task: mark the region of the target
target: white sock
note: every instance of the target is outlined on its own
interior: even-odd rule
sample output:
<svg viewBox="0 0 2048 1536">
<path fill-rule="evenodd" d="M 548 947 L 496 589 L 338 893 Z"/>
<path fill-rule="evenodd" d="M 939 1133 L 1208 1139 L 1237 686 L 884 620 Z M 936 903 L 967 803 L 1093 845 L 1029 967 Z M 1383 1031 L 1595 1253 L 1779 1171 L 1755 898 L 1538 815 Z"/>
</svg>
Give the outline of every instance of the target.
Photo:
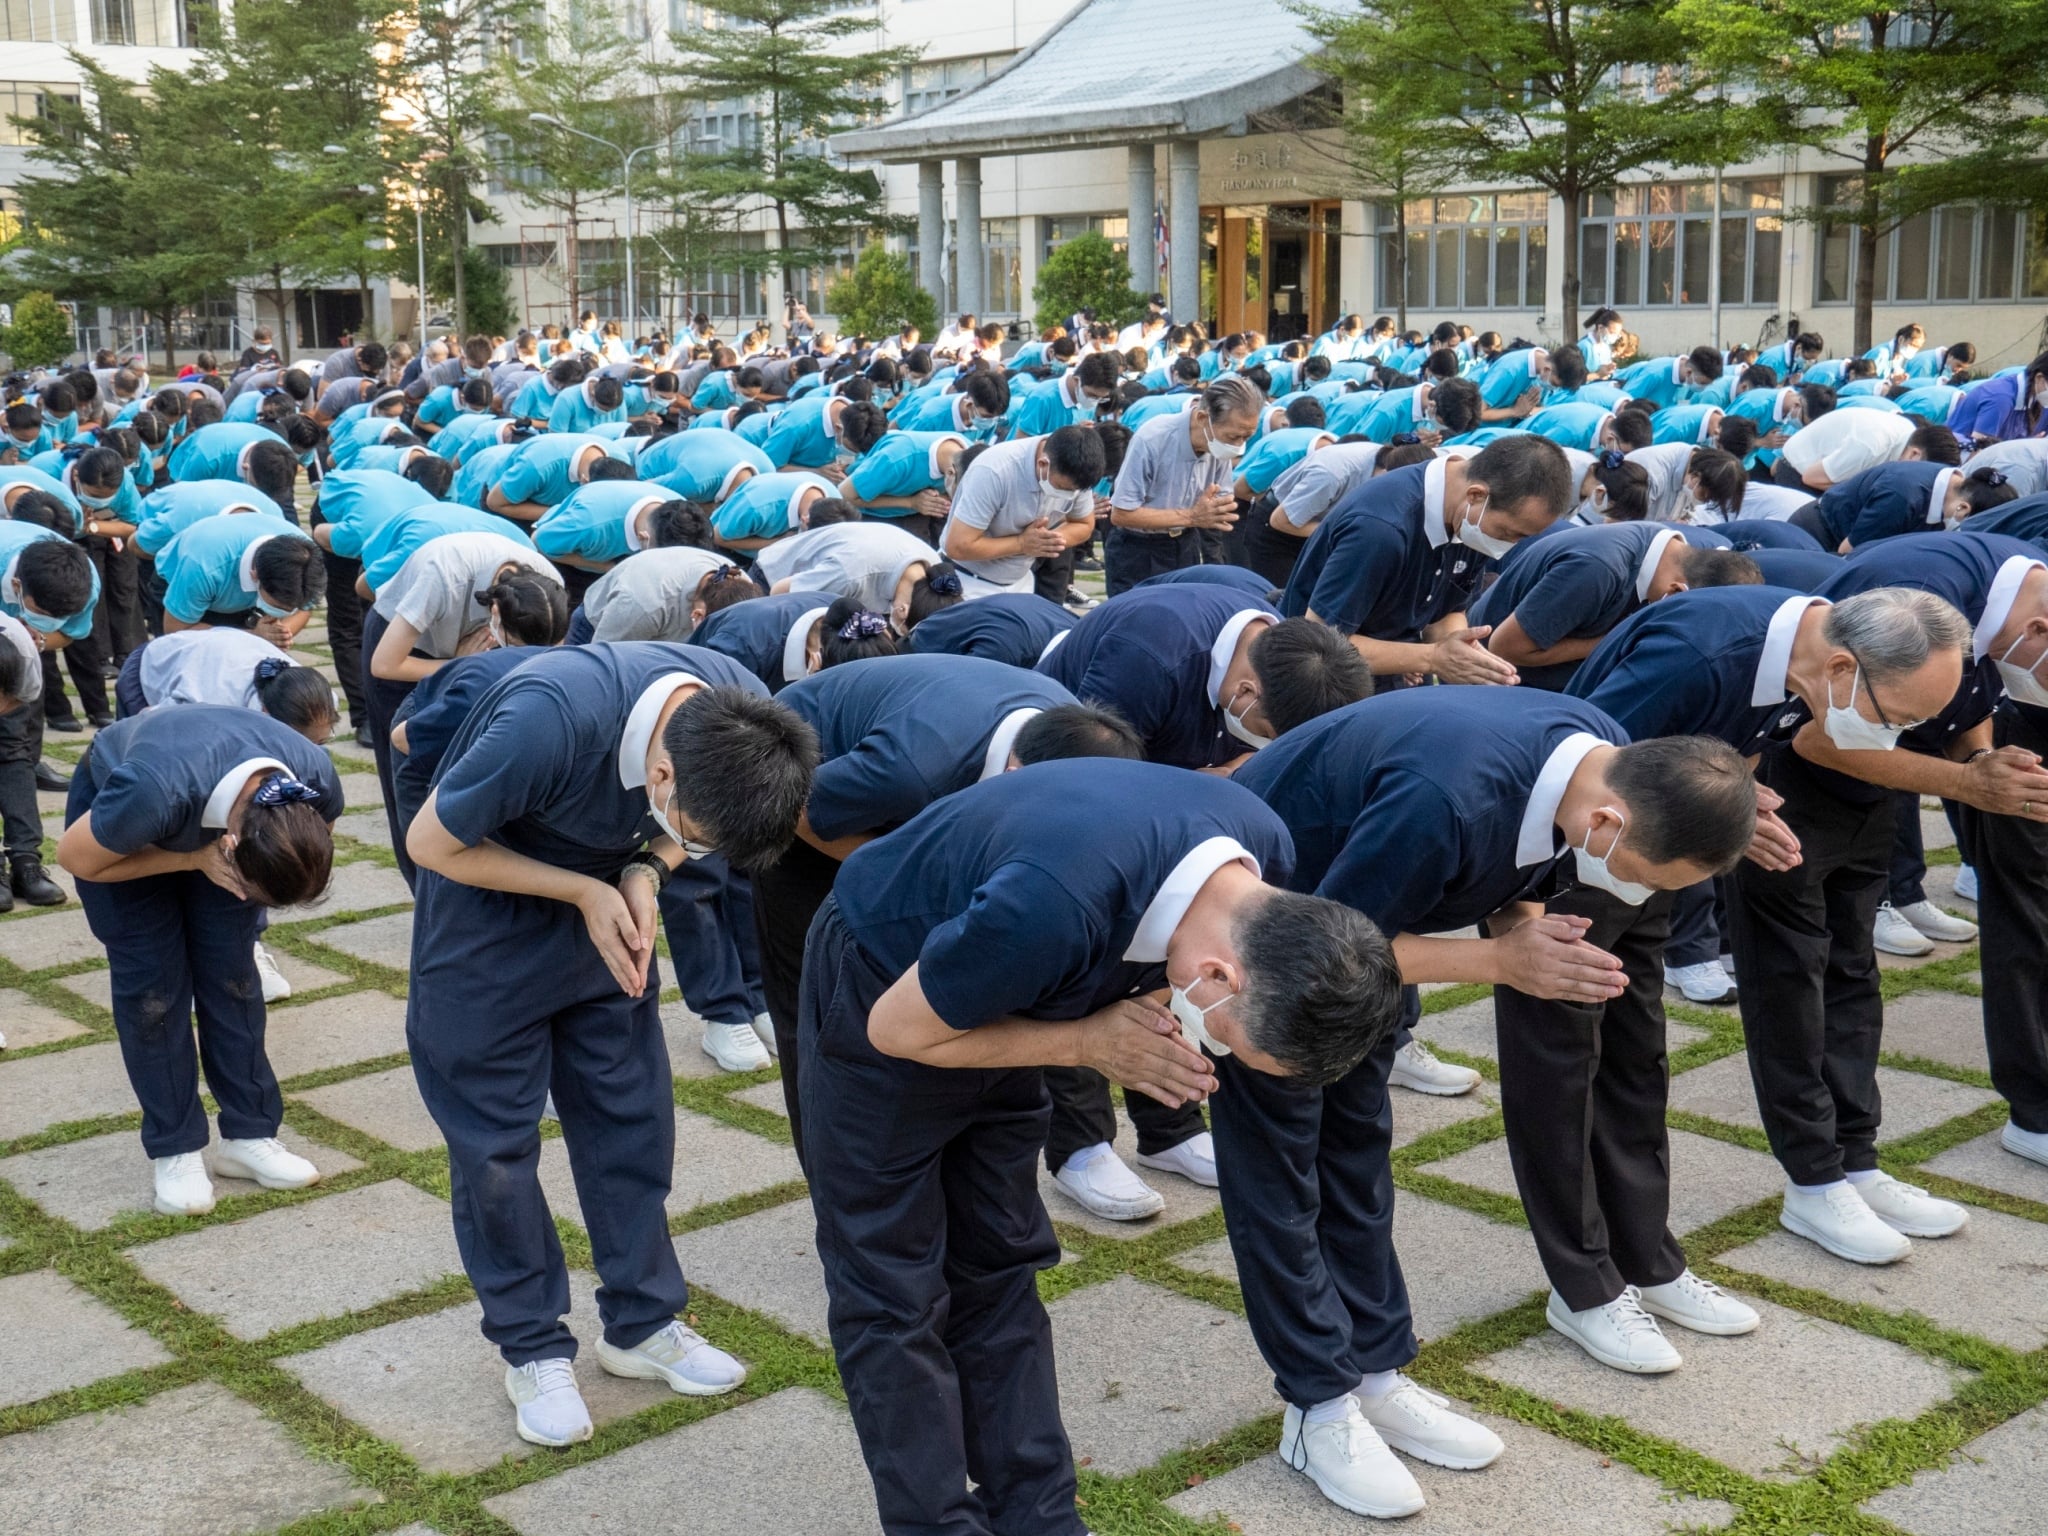
<svg viewBox="0 0 2048 1536">
<path fill-rule="evenodd" d="M 1842 1187 L 1850 1182 L 1846 1177 L 1845 1179 L 1814 1185 L 1789 1184 L 1791 1189 L 1803 1195 L 1814 1196 L 1824 1195 L 1828 1191 L 1835 1188 Z"/>
<path fill-rule="evenodd" d="M 1317 1426 L 1341 1422 L 1348 1416 L 1351 1394 L 1347 1393 L 1313 1406 L 1304 1412 L 1304 1424 Z"/>
<path fill-rule="evenodd" d="M 1363 1400 L 1376 1402 L 1392 1391 L 1399 1378 L 1399 1372 L 1394 1370 L 1365 1373 L 1354 1391 L 1357 1396 Z"/>
<path fill-rule="evenodd" d="M 1870 1169 L 1866 1170 L 1849 1171 L 1845 1173 L 1845 1181 L 1854 1186 L 1859 1186 L 1876 1180 L 1881 1177 L 1881 1170 Z"/>
<path fill-rule="evenodd" d="M 1100 1142 L 1070 1154 L 1063 1166 L 1073 1168 L 1078 1172 L 1103 1157 L 1113 1155 L 1111 1144 L 1107 1142 Z"/>
</svg>

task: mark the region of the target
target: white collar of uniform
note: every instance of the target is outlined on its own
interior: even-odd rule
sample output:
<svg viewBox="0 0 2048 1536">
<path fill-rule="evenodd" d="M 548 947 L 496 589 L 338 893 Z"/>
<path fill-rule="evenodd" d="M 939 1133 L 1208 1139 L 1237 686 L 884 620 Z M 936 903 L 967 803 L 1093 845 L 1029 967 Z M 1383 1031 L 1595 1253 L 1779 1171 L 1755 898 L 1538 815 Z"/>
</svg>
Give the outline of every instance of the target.
<svg viewBox="0 0 2048 1536">
<path fill-rule="evenodd" d="M 1770 620 L 1753 685 L 1751 703 L 1753 707 L 1764 707 L 1784 702 L 1789 694 L 1787 673 L 1798 629 L 1805 613 L 1812 606 L 1829 606 L 1827 600 L 1803 596 L 1786 599 Z"/>
<path fill-rule="evenodd" d="M 1221 686 L 1243 632 L 1252 622 L 1270 619 L 1270 615 L 1257 610 L 1241 610 L 1231 616 L 1221 628 L 1210 653 L 1211 661 L 1208 678 L 1208 698 L 1212 706 L 1219 706 Z"/>
<path fill-rule="evenodd" d="M 1422 511 L 1423 529 L 1430 548 L 1441 548 L 1449 542 L 1449 533 L 1445 521 L 1445 474 L 1446 460 L 1440 458 L 1431 460 L 1425 467 L 1423 506 Z"/>
<path fill-rule="evenodd" d="M 1238 841 L 1224 835 L 1205 839 L 1179 861 L 1165 879 L 1146 908 L 1122 959 L 1129 963 L 1164 964 L 1170 939 L 1205 882 L 1218 870 L 1233 861 L 1242 862 L 1256 875 L 1262 873 L 1256 860 Z"/>
<path fill-rule="evenodd" d="M 738 477 L 744 472 L 754 471 L 756 466 L 743 462 L 734 465 L 727 472 L 720 486 L 716 499 L 721 502 L 730 496 L 740 482 Z"/>
<path fill-rule="evenodd" d="M 1982 618 L 1976 627 L 1973 642 L 1973 657 L 1981 661 L 1988 653 L 1991 645 L 2008 618 L 2021 586 L 2030 570 L 2045 565 L 2043 561 L 2025 556 L 2012 556 L 2005 561 L 1998 571 L 1991 586 Z"/>
<path fill-rule="evenodd" d="M 794 682 L 806 675 L 806 653 L 811 627 L 828 612 L 828 607 L 820 606 L 805 611 L 792 625 L 786 635 L 782 658 L 783 676 L 786 682 Z"/>
<path fill-rule="evenodd" d="M 963 450 L 969 446 L 968 438 L 956 433 L 943 433 L 936 437 L 929 451 L 928 460 L 928 474 L 935 479 L 943 479 L 940 463 L 940 454 L 946 443 L 956 443 Z"/>
<path fill-rule="evenodd" d="M 580 387 L 586 404 L 594 410 L 598 409 L 592 393 L 596 380 L 604 375 L 594 373 L 590 378 L 583 381 Z"/>
<path fill-rule="evenodd" d="M 1591 752 L 1608 743 L 1589 733 L 1575 732 L 1561 741 L 1546 760 L 1532 788 L 1519 831 L 1515 858 L 1518 869 L 1544 864 L 1556 855 L 1555 817 L 1573 773 Z"/>
<path fill-rule="evenodd" d="M 1058 631 L 1047 643 L 1037 659 L 1041 663 L 1052 654 L 1065 642 L 1072 632 L 1070 628 Z"/>
<path fill-rule="evenodd" d="M 1685 382 L 1683 374 L 1687 359 L 1682 356 L 1673 358 L 1671 373 L 1672 383 L 1682 386 Z"/>
<path fill-rule="evenodd" d="M 971 403 L 967 395 L 963 392 L 958 392 L 955 396 L 951 412 L 955 429 L 964 432 L 969 424 L 963 417 L 963 411 Z"/>
<path fill-rule="evenodd" d="M 0 599 L 19 607 L 24 604 L 24 595 L 17 575 L 20 553 L 18 549 L 0 571 Z"/>
<path fill-rule="evenodd" d="M 1028 722 L 1043 711 L 1037 707 L 1024 707 L 1011 712 L 999 722 L 992 733 L 987 746 L 978 782 L 993 779 L 1005 772 L 1017 737 Z"/>
<path fill-rule="evenodd" d="M 235 471 L 237 478 L 245 478 L 247 471 L 248 458 L 253 448 L 257 445 L 257 441 L 252 441 L 243 445 L 237 453 Z"/>
<path fill-rule="evenodd" d="M 645 759 L 659 717 L 669 698 L 680 688 L 692 685 L 709 686 L 693 674 L 677 671 L 660 676 L 641 693 L 629 712 L 620 740 L 618 774 L 622 788 L 630 789 L 646 787 Z"/>
<path fill-rule="evenodd" d="M 1682 531 L 1675 529 L 1665 529 L 1655 535 L 1638 570 L 1635 586 L 1638 602 L 1645 601 L 1659 562 L 1669 544 L 1674 540 L 1683 540 Z"/>
<path fill-rule="evenodd" d="M 1080 405 L 1078 377 L 1078 368 L 1071 368 L 1056 381 L 1062 402 L 1070 409 L 1078 409 Z"/>
<path fill-rule="evenodd" d="M 208 829 L 226 829 L 229 823 L 229 815 L 243 787 L 251 776 L 261 769 L 273 769 L 289 775 L 291 771 L 285 763 L 270 757 L 255 757 L 237 764 L 220 779 L 211 792 L 202 810 L 201 827 Z"/>
<path fill-rule="evenodd" d="M 1419 428 L 1427 422 L 1427 408 L 1430 400 L 1433 396 L 1433 388 L 1428 384 L 1418 384 L 1410 397 L 1411 423 Z"/>
<path fill-rule="evenodd" d="M 238 569 L 238 579 L 243 589 L 250 592 L 261 592 L 253 571 L 253 561 L 255 553 L 265 544 L 278 536 L 274 535 L 265 535 L 253 541 L 244 551 L 240 559 Z"/>
<path fill-rule="evenodd" d="M 1925 522 L 1932 527 L 1939 527 L 1944 523 L 1945 500 L 1952 479 L 1962 472 L 1959 468 L 1950 466 L 1940 469 L 1930 487 L 1928 508 Z"/>
<path fill-rule="evenodd" d="M 645 547 L 637 532 L 637 518 L 640 513 L 649 507 L 661 504 L 666 498 L 657 494 L 649 494 L 636 499 L 625 512 L 623 520 L 623 534 L 629 551 L 638 552 Z"/>
<path fill-rule="evenodd" d="M 1789 387 L 1779 389 L 1775 397 L 1773 407 L 1773 425 L 1785 422 L 1788 416 L 1791 401 L 1796 395 L 1796 389 Z"/>
</svg>

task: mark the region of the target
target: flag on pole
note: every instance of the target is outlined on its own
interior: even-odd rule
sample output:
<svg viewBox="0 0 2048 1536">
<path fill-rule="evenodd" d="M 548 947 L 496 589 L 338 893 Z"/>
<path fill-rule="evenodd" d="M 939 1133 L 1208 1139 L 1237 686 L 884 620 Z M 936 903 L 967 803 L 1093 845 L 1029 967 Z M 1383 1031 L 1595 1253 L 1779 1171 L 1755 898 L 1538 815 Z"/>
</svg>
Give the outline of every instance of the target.
<svg viewBox="0 0 2048 1536">
<path fill-rule="evenodd" d="M 1162 206 L 1155 203 L 1154 237 L 1155 251 L 1154 280 L 1170 267 L 1170 240 Z"/>
</svg>

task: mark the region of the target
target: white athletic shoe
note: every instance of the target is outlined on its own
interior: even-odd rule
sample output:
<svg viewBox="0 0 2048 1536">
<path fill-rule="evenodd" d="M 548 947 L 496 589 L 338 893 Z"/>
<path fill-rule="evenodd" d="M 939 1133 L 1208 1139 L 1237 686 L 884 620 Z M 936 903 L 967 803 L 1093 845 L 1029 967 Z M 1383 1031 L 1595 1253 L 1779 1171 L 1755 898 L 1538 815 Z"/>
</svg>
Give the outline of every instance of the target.
<svg viewBox="0 0 2048 1536">
<path fill-rule="evenodd" d="M 1397 1374 L 1393 1388 L 1375 1401 L 1356 1391 L 1353 1395 L 1364 1417 L 1387 1445 L 1430 1464 L 1460 1470 L 1476 1470 L 1492 1464 L 1504 1451 L 1503 1441 L 1483 1425 L 1448 1408 L 1448 1399 L 1426 1390 L 1402 1374 Z"/>
<path fill-rule="evenodd" d="M 2008 1151 L 2018 1156 L 2048 1166 L 2048 1133 L 2026 1131 L 2009 1121 L 2001 1133 L 2001 1144 Z"/>
<path fill-rule="evenodd" d="M 1644 1311 L 1697 1333 L 1718 1336 L 1739 1336 L 1755 1331 L 1761 1323 L 1759 1313 L 1688 1268 L 1679 1277 L 1662 1285 L 1632 1288 Z"/>
<path fill-rule="evenodd" d="M 153 1158 L 154 1208 L 160 1213 L 170 1215 L 199 1215 L 213 1211 L 216 1201 L 201 1153 L 196 1152 Z"/>
<path fill-rule="evenodd" d="M 1877 950 L 1894 955 L 1912 957 L 1923 956 L 1933 952 L 1934 943 L 1890 903 L 1886 902 L 1878 907 L 1873 932 L 1873 943 Z"/>
<path fill-rule="evenodd" d="M 1868 1265 L 1886 1265 L 1904 1258 L 1912 1250 L 1909 1239 L 1879 1218 L 1856 1188 L 1843 1181 L 1811 1194 L 1787 1185 L 1779 1222 L 1787 1230 L 1815 1242 L 1825 1250 L 1847 1260 Z"/>
<path fill-rule="evenodd" d="M 299 1189 L 317 1183 L 322 1175 L 313 1163 L 289 1151 L 275 1138 L 223 1139 L 213 1154 L 213 1169 L 219 1176 L 249 1179 L 269 1189 Z"/>
<path fill-rule="evenodd" d="M 1329 1500 L 1350 1511 L 1380 1519 L 1400 1518 L 1423 1510 L 1426 1500 L 1412 1475 L 1391 1452 L 1364 1415 L 1355 1397 L 1350 1397 L 1345 1419 L 1322 1425 L 1305 1424 L 1302 1410 L 1290 1404 L 1285 1411 L 1279 1454 L 1286 1465 L 1310 1478 Z"/>
<path fill-rule="evenodd" d="M 1054 1176 L 1056 1185 L 1070 1198 L 1092 1214 L 1108 1220 L 1124 1221 L 1141 1220 L 1158 1214 L 1164 1208 L 1164 1197 L 1142 1181 L 1105 1142 L 1070 1156 Z"/>
<path fill-rule="evenodd" d="M 701 1049 L 725 1072 L 754 1071 L 769 1065 L 770 1055 L 751 1023 L 729 1024 L 706 1021 L 703 1027 Z"/>
<path fill-rule="evenodd" d="M 1926 937 L 1939 942 L 1958 943 L 1966 942 L 1977 937 L 1978 929 L 1976 924 L 1960 917 L 1954 916 L 1924 899 L 1900 909 L 1899 914 Z"/>
<path fill-rule="evenodd" d="M 1618 1298 L 1604 1305 L 1580 1311 L 1569 1310 L 1553 1290 L 1545 1312 L 1550 1327 L 1577 1344 L 1597 1361 L 1619 1370 L 1637 1374 L 1664 1374 L 1678 1369 L 1683 1359 L 1662 1333 L 1655 1319 L 1642 1307 L 1632 1288 L 1626 1288 Z"/>
<path fill-rule="evenodd" d="M 1979 888 L 1977 872 L 1974 867 L 1966 863 L 1959 867 L 1954 883 L 1954 892 L 1958 898 L 1975 902 L 1979 899 Z"/>
<path fill-rule="evenodd" d="M 1395 1054 L 1389 1080 L 1392 1085 L 1435 1096 L 1455 1096 L 1468 1093 L 1478 1086 L 1481 1076 L 1477 1071 L 1440 1061 L 1421 1040 L 1412 1039 Z"/>
<path fill-rule="evenodd" d="M 772 1016 L 765 1011 L 756 1015 L 752 1023 L 752 1028 L 764 1047 L 772 1057 L 779 1054 L 775 1038 Z"/>
<path fill-rule="evenodd" d="M 1213 1138 L 1210 1132 L 1204 1131 L 1158 1155 L 1138 1153 L 1137 1160 L 1141 1166 L 1177 1174 L 1196 1184 L 1210 1188 L 1219 1186 Z"/>
<path fill-rule="evenodd" d="M 1731 974 L 1715 960 L 1686 966 L 1665 965 L 1665 982 L 1668 987 L 1678 990 L 1688 1002 L 1711 1005 L 1732 1002 L 1736 994 L 1736 983 Z"/>
<path fill-rule="evenodd" d="M 263 943 L 259 941 L 254 945 L 254 959 L 261 986 L 263 1000 L 266 1004 L 285 1000 L 293 994 L 291 984 L 278 968 L 274 960 Z"/>
<path fill-rule="evenodd" d="M 1964 1206 L 1929 1195 L 1924 1189 L 1902 1182 L 1880 1171 L 1875 1178 L 1858 1182 L 1854 1187 L 1870 1210 L 1886 1225 L 1910 1238 L 1937 1238 L 1951 1235 L 1969 1223 L 1969 1212 Z"/>
<path fill-rule="evenodd" d="M 690 1396 L 716 1396 L 735 1390 L 745 1379 L 746 1369 L 738 1360 L 713 1346 L 679 1321 L 673 1321 L 631 1349 L 619 1349 L 600 1339 L 596 1348 L 597 1360 L 607 1373 L 622 1377 L 663 1380 L 678 1394 Z"/>
<path fill-rule="evenodd" d="M 505 1389 L 515 1407 L 517 1434 L 528 1443 L 559 1448 L 591 1439 L 595 1429 L 576 1383 L 570 1359 L 548 1358 L 505 1369 Z"/>
</svg>

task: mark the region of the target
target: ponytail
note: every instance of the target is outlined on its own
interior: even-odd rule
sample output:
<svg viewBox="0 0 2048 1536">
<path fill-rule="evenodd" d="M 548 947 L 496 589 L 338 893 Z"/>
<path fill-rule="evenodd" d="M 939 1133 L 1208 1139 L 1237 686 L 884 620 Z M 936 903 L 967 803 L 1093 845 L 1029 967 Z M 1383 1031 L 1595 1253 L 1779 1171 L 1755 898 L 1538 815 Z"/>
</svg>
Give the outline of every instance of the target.
<svg viewBox="0 0 2048 1536">
<path fill-rule="evenodd" d="M 552 646 L 560 644 L 566 636 L 569 620 L 569 608 L 565 586 L 553 578 L 517 565 L 503 569 L 490 586 L 475 593 L 477 602 L 488 610 L 495 605 L 504 642 L 508 646 Z"/>
<path fill-rule="evenodd" d="M 926 573 L 913 584 L 909 600 L 906 630 L 913 628 L 924 619 L 939 611 L 965 601 L 964 586 L 956 566 L 949 560 L 927 566 Z"/>
<path fill-rule="evenodd" d="M 1687 474 L 1700 480 L 1703 501 L 1719 507 L 1724 520 L 1733 520 L 1739 516 L 1743 504 L 1747 477 L 1744 473 L 1740 459 L 1730 452 L 1719 448 L 1701 448 L 1694 451 L 1688 462 Z"/>
<path fill-rule="evenodd" d="M 897 655 L 900 649 L 887 615 L 865 610 L 857 597 L 840 597 L 832 603 L 821 620 L 820 670 L 851 661 Z"/>
<path fill-rule="evenodd" d="M 309 667 L 297 665 L 284 657 L 269 657 L 258 663 L 254 671 L 253 690 L 265 714 L 317 743 L 325 741 L 337 719 L 332 690 L 323 675 Z"/>
</svg>

